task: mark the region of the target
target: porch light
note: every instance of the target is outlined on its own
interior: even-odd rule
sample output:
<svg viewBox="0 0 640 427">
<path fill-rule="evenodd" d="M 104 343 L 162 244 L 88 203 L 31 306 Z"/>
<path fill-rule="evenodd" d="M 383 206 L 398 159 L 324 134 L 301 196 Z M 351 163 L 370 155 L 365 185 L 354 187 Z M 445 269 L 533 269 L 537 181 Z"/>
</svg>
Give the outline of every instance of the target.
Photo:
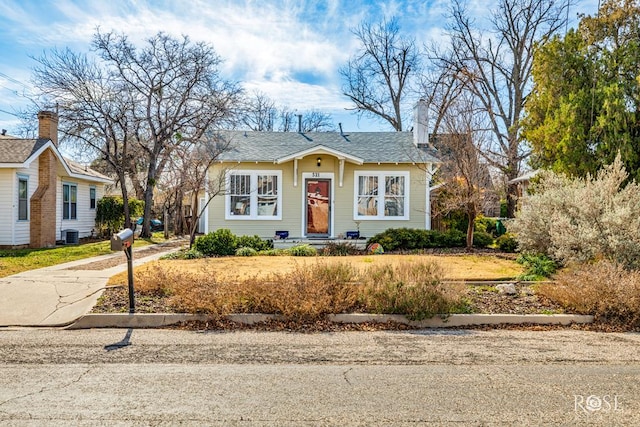
<svg viewBox="0 0 640 427">
<path fill-rule="evenodd" d="M 317 160 L 317 167 L 321 167 L 322 160 L 321 157 L 318 157 Z"/>
</svg>

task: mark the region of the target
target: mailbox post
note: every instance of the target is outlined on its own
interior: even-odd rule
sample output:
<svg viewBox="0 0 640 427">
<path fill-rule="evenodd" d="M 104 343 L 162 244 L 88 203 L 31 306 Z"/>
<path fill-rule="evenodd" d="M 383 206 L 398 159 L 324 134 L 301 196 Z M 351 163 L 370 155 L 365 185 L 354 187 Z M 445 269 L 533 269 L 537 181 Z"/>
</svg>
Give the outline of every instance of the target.
<svg viewBox="0 0 640 427">
<path fill-rule="evenodd" d="M 132 248 L 134 237 L 134 232 L 130 229 L 125 229 L 113 235 L 111 239 L 111 251 L 118 251 L 123 250 L 127 257 L 128 275 L 129 311 L 129 313 L 135 313 L 135 307 L 133 277 Z"/>
</svg>

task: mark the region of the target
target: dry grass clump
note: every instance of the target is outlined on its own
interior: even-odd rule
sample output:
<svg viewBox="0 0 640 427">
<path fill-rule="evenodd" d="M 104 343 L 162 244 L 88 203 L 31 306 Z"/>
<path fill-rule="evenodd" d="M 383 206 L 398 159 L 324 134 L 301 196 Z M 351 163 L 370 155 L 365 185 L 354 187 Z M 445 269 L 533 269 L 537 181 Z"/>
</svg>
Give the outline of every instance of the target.
<svg viewBox="0 0 640 427">
<path fill-rule="evenodd" d="M 465 295 L 465 286 L 461 284 L 441 284 L 444 273 L 439 264 L 432 262 L 421 262 L 417 263 L 404 263 L 394 267 L 388 265 L 372 266 L 363 278 L 363 302 L 368 311 L 378 313 L 405 314 L 410 320 L 421 320 L 439 314 L 456 313 L 468 311 Z"/>
<path fill-rule="evenodd" d="M 136 290 L 141 294 L 168 298 L 168 303 L 178 311 L 193 313 L 205 313 L 215 316 L 222 316 L 233 313 L 259 313 L 280 314 L 288 320 L 312 321 L 322 318 L 327 314 L 359 311 L 405 314 L 414 319 L 421 319 L 437 314 L 460 312 L 464 306 L 464 286 L 441 285 L 442 272 L 438 264 L 432 261 L 394 265 L 375 265 L 361 271 L 346 262 L 341 263 L 318 261 L 310 264 L 297 265 L 293 271 L 262 276 L 230 278 L 226 276 L 219 276 L 207 269 L 189 271 L 167 268 L 146 269 L 136 275 Z"/>
<path fill-rule="evenodd" d="M 589 314 L 594 315 L 597 322 L 636 327 L 640 326 L 640 271 L 634 271 L 626 270 L 622 265 L 609 261 L 603 260 L 595 263 L 578 265 L 561 271 L 556 277 L 556 283 L 540 285 L 538 289 L 538 293 L 560 304 L 564 307 L 581 314 Z"/>
<path fill-rule="evenodd" d="M 265 278 L 246 279 L 236 285 L 245 302 L 242 307 L 237 307 L 236 312 L 253 312 L 282 314 L 286 319 L 305 320 L 314 320 L 330 313 L 339 313 L 351 310 L 357 305 L 360 287 L 356 281 L 357 271 L 349 263 L 328 264 L 321 262 L 296 267 L 292 272 L 271 275 Z"/>
</svg>

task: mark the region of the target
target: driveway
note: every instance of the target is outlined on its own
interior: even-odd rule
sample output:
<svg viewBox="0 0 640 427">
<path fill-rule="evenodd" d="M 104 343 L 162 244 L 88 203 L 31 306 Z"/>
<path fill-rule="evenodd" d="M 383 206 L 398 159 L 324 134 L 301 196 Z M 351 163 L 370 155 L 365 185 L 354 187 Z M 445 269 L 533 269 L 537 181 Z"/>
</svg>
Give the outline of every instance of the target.
<svg viewBox="0 0 640 427">
<path fill-rule="evenodd" d="M 34 270 L 27 271 L 0 279 L 0 326 L 59 326 L 68 325 L 91 310 L 97 301 L 110 277 L 127 269 L 126 258 L 123 252 L 89 258 Z M 138 248 L 134 250 L 134 266 L 157 259 L 163 255 L 179 249 L 179 244 L 171 243 Z"/>
</svg>

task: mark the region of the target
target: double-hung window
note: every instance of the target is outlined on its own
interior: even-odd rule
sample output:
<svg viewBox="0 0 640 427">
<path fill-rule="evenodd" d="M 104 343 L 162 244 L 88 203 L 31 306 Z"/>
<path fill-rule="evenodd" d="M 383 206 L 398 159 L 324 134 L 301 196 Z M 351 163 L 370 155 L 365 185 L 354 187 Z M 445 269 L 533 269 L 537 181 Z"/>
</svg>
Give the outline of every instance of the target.
<svg viewBox="0 0 640 427">
<path fill-rule="evenodd" d="M 28 178 L 23 176 L 18 176 L 18 220 L 23 221 L 28 220 Z"/>
<path fill-rule="evenodd" d="M 96 209 L 96 188 L 94 187 L 90 187 L 89 191 L 90 205 L 89 207 L 91 211 L 92 210 Z"/>
<path fill-rule="evenodd" d="M 409 219 L 409 172 L 389 172 L 355 171 L 355 196 L 354 219 L 359 220 L 404 220 Z"/>
<path fill-rule="evenodd" d="M 227 178 L 226 213 L 226 219 L 253 219 L 266 220 L 281 219 L 281 207 L 282 195 L 281 187 L 282 176 L 281 171 L 247 171 L 229 171 Z"/>
<path fill-rule="evenodd" d="M 72 219 L 77 219 L 77 185 L 73 184 L 68 184 L 64 183 L 63 186 L 63 219 L 67 220 Z"/>
</svg>

